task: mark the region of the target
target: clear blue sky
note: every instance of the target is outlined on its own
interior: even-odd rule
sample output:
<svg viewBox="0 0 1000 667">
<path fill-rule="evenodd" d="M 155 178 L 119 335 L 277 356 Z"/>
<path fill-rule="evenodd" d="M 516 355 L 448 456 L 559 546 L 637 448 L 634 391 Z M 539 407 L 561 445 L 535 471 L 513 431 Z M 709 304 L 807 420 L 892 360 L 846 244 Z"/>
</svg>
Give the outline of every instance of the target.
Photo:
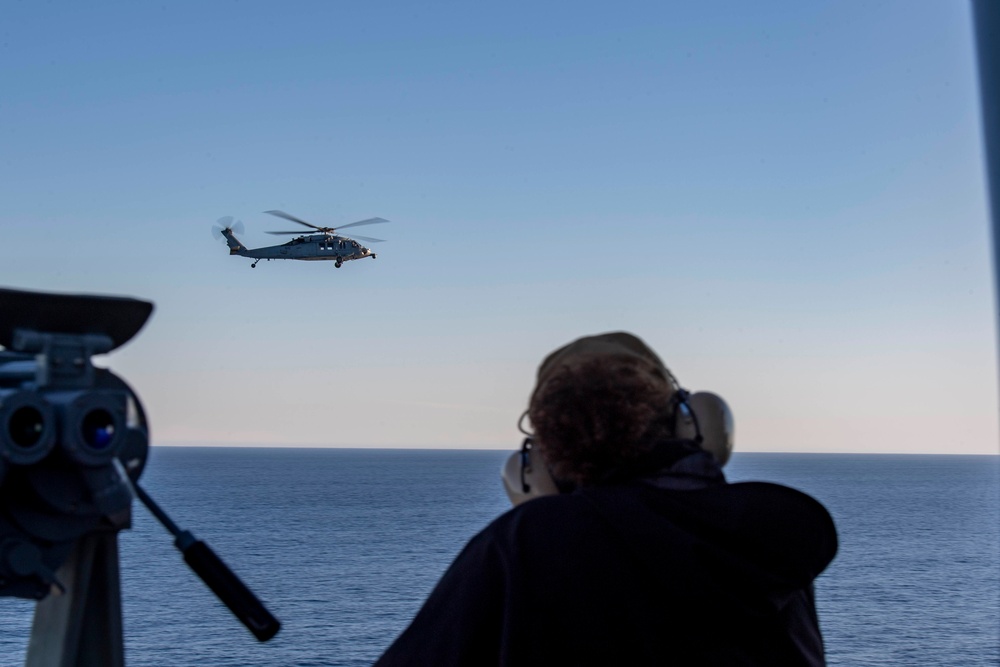
<svg viewBox="0 0 1000 667">
<path fill-rule="evenodd" d="M 589 3 L 339 2 L 3 3 L 0 17 L 0 286 L 131 295 L 152 300 L 158 308 L 141 336 L 106 360 L 140 392 L 152 420 L 154 444 L 513 447 L 537 362 L 550 350 L 582 334 L 625 328 L 647 339 L 690 390 L 711 389 L 727 397 L 737 417 L 737 447 L 745 451 L 997 452 L 997 394 L 988 234 L 969 9 L 964 2 Z M 214 220 L 227 214 L 243 219 L 251 248 L 276 242 L 265 230 L 289 228 L 261 211 L 277 208 L 326 226 L 381 215 L 379 260 L 347 263 L 264 262 L 253 271 L 209 235 Z"/>
</svg>

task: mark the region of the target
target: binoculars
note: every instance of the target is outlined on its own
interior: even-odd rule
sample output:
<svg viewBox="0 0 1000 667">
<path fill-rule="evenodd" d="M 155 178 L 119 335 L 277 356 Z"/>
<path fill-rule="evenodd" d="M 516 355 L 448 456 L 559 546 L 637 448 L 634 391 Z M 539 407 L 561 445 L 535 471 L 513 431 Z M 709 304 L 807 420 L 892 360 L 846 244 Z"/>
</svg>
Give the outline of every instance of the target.
<svg viewBox="0 0 1000 667">
<path fill-rule="evenodd" d="M 94 367 L 91 357 L 116 349 L 135 335 L 152 312 L 151 303 L 130 299 L 88 296 L 71 296 L 0 290 L 0 371 L 0 595 L 42 599 L 51 592 L 65 589 L 55 574 L 81 536 L 96 532 L 115 532 L 129 526 L 133 483 L 137 482 L 148 456 L 148 430 L 142 406 L 135 392 L 110 370 Z"/>
<path fill-rule="evenodd" d="M 38 600 L 27 665 L 72 664 L 83 654 L 102 656 L 101 665 L 123 665 L 117 533 L 130 526 L 132 501 L 136 496 L 171 533 L 186 562 L 261 642 L 275 635 L 281 625 L 205 543 L 178 527 L 138 484 L 149 453 L 149 428 L 139 396 L 114 372 L 94 365 L 91 357 L 117 349 L 137 334 L 152 313 L 153 303 L 130 298 L 56 294 L 0 289 L 0 416 L 0 595 Z"/>
</svg>

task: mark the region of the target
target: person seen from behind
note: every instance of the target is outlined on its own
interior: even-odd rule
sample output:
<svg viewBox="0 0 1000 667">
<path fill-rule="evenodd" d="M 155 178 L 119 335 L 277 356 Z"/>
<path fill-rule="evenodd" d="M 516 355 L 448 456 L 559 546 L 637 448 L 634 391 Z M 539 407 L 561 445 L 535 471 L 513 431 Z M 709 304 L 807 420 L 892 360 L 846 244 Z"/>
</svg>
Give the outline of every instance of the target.
<svg viewBox="0 0 1000 667">
<path fill-rule="evenodd" d="M 441 579 L 412 622 L 376 663 L 377 667 L 485 665 L 668 665 L 825 666 L 824 649 L 814 601 L 813 581 L 835 557 L 838 536 L 831 516 L 818 501 L 789 487 L 763 482 L 727 483 L 722 471 L 732 447 L 732 419 L 726 404 L 712 393 L 687 394 L 655 353 L 634 335 L 619 332 L 581 338 L 553 352 L 541 364 L 527 413 L 534 432 L 504 470 L 505 486 L 516 505 L 472 538 Z"/>
</svg>

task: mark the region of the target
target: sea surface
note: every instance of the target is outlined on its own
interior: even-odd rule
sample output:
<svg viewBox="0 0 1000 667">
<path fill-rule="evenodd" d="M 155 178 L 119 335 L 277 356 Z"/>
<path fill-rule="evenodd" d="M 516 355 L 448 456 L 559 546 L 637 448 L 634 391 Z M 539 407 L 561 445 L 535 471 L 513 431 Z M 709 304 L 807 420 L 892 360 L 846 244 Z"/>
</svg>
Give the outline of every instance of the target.
<svg viewBox="0 0 1000 667">
<path fill-rule="evenodd" d="M 259 644 L 190 570 L 172 545 L 172 538 L 141 505 L 134 509 L 133 529 L 120 535 L 126 657 L 129 666 L 358 666 L 371 664 L 404 627 L 454 556 L 473 534 L 508 507 L 497 475 L 507 452 L 154 447 L 141 483 L 177 524 L 207 542 L 258 595 L 284 625 L 272 641 Z M 1000 457 L 737 453 L 726 469 L 730 481 L 765 480 L 791 485 L 820 499 L 832 513 L 840 534 L 840 554 L 816 583 L 819 612 L 830 665 L 978 666 L 1000 664 Z M 23 664 L 34 604 L 24 600 L 0 598 L 0 666 Z"/>
</svg>

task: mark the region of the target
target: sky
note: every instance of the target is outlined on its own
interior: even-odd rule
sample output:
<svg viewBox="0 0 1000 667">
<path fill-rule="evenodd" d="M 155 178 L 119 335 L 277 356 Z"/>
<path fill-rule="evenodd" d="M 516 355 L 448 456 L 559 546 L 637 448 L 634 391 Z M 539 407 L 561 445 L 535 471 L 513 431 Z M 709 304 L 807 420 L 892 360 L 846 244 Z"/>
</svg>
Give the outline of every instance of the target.
<svg viewBox="0 0 1000 667">
<path fill-rule="evenodd" d="M 736 451 L 996 454 L 998 448 L 996 332 L 970 8 L 961 2 L 543 2 L 11 2 L 0 6 L 0 287 L 129 296 L 154 301 L 155 314 L 135 340 L 101 360 L 137 390 L 149 415 L 153 445 L 514 448 L 537 364 L 549 351 L 584 334 L 630 330 L 656 349 L 686 388 L 722 394 L 736 415 Z M 357 231 L 382 239 L 375 262 L 261 262 L 231 256 L 209 230 L 227 214 L 245 222 L 241 241 L 253 248 L 287 240 L 264 233 L 291 226 L 262 212 L 277 208 L 322 226 L 381 216 L 392 223 Z"/>
</svg>

